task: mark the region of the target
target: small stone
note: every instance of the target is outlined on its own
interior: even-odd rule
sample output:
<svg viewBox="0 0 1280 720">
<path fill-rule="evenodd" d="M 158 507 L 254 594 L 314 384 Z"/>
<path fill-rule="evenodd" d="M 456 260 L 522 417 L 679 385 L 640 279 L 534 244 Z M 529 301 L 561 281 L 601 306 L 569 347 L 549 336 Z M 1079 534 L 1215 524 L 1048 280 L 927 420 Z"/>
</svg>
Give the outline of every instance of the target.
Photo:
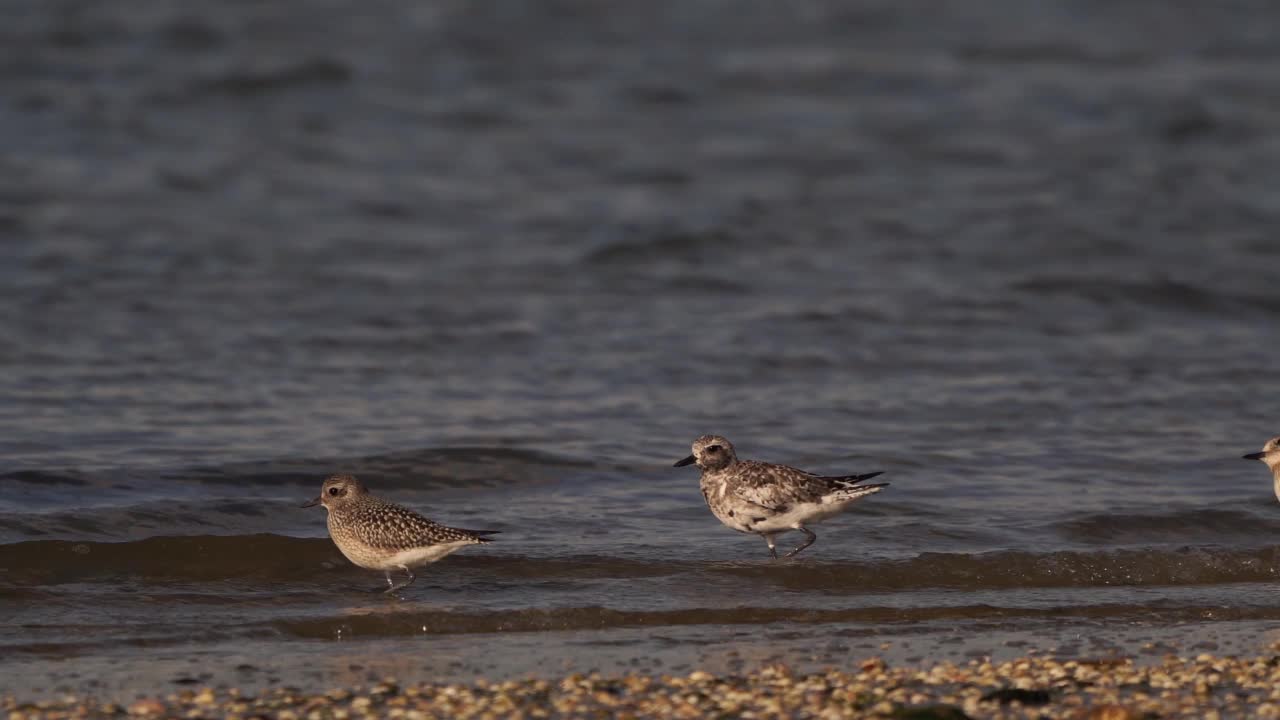
<svg viewBox="0 0 1280 720">
<path fill-rule="evenodd" d="M 162 702 L 152 697 L 147 699 L 141 699 L 131 704 L 128 709 L 128 713 L 132 715 L 159 715 L 166 712 L 166 705 Z"/>
<path fill-rule="evenodd" d="M 934 705 L 922 707 L 898 708 L 888 715 L 894 720 L 972 720 L 969 715 L 957 707 L 949 705 Z"/>
<path fill-rule="evenodd" d="M 882 672 L 887 668 L 886 664 L 882 658 L 874 657 L 862 661 L 859 667 L 861 671 L 865 673 Z"/>
<path fill-rule="evenodd" d="M 1140 720 L 1145 714 L 1124 706 L 1115 704 L 1107 704 L 1098 706 L 1081 712 L 1077 717 L 1083 720 Z"/>
</svg>

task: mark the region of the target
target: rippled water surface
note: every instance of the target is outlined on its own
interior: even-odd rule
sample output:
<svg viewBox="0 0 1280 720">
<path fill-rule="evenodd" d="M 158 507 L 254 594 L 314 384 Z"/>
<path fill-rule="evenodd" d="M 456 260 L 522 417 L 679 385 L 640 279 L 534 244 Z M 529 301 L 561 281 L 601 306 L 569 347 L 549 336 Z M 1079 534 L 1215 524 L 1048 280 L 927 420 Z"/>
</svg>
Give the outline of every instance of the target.
<svg viewBox="0 0 1280 720">
<path fill-rule="evenodd" d="M 66 1 L 0 9 L 0 338 L 0 668 L 27 687 L 132 688 L 162 682 L 315 683 L 391 670 L 405 679 L 585 669 L 840 663 L 882 652 L 899 659 L 1007 652 L 1129 653 L 1270 643 L 1280 614 L 1280 512 L 1264 466 L 1239 460 L 1280 429 L 1272 399 L 1280 306 L 1280 11 L 1268 3 L 944 3 L 922 8 L 901 2 L 426 3 Z M 671 467 L 705 431 L 730 436 L 741 455 L 827 472 L 883 470 L 892 487 L 818 528 L 819 542 L 794 561 L 769 562 L 763 541 L 722 528 L 703 505 L 694 470 Z M 377 492 L 449 524 L 500 528 L 499 542 L 462 551 L 426 571 L 399 602 L 373 593 L 380 575 L 350 566 L 325 537 L 323 511 L 298 509 L 330 471 L 355 472 Z"/>
</svg>

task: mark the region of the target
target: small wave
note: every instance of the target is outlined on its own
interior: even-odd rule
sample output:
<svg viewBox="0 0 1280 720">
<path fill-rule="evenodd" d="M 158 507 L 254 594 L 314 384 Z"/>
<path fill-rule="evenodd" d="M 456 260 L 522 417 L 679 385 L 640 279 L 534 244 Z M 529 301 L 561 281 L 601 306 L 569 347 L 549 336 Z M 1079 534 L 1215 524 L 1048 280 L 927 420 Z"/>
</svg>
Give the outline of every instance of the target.
<svg viewBox="0 0 1280 720">
<path fill-rule="evenodd" d="M 757 579 L 769 578 L 789 589 L 832 592 L 893 591 L 933 588 L 972 590 L 1044 587 L 1086 587 L 1186 585 L 1275 581 L 1280 548 L 1251 549 L 1185 548 L 1180 550 L 1158 549 L 1134 549 L 1093 552 L 1064 551 L 1044 553 L 1001 551 L 974 554 L 954 553 L 924 553 L 906 560 L 824 565 L 792 565 L 774 569 L 761 565 L 725 570 Z"/>
<path fill-rule="evenodd" d="M 57 585 L 66 583 L 132 580 L 207 582 L 232 579 L 302 580 L 344 562 L 328 539 L 313 539 L 260 534 L 235 536 L 162 536 L 127 542 L 79 542 L 59 540 L 39 540 L 0 545 L 0 586 L 12 587 Z"/>
<path fill-rule="evenodd" d="M 137 470 L 93 472 L 61 468 L 40 468 L 0 473 L 0 480 L 46 486 L 143 485 L 154 480 L 170 485 L 187 481 L 247 485 L 276 486 L 282 485 L 317 486 L 324 477 L 335 472 L 351 472 L 379 488 L 400 488 L 496 486 L 528 481 L 558 469 L 593 467 L 592 463 L 535 451 L 509 447 L 458 446 L 428 448 L 370 456 L 290 458 L 171 469 L 152 476 Z"/>
<path fill-rule="evenodd" d="M 1051 43 L 1025 43 L 1005 45 L 963 46 L 955 51 L 957 57 L 967 62 L 1024 67 L 1030 65 L 1057 65 L 1081 67 L 1123 68 L 1143 65 L 1151 61 L 1150 55 L 1142 51 L 1128 48 L 1103 51 L 1097 48 Z"/>
<path fill-rule="evenodd" d="M 583 260 L 589 265 L 622 265 L 631 266 L 651 260 L 696 260 L 717 252 L 729 250 L 742 242 L 725 229 L 710 229 L 701 231 L 674 231 L 660 232 L 641 240 L 629 239 L 610 242 L 587 253 Z"/>
<path fill-rule="evenodd" d="M 166 473 L 165 481 L 227 482 L 236 484 L 287 485 L 316 486 L 323 477 L 334 472 L 352 472 L 377 488 L 398 488 L 500 486 L 536 478 L 553 469 L 590 467 L 589 463 L 535 451 L 512 448 L 475 446 L 431 448 L 388 454 L 350 458 L 303 458 L 237 463 L 188 469 Z"/>
<path fill-rule="evenodd" d="M 1073 619 L 1086 620 L 1112 620 L 1138 617 L 1144 622 L 1189 622 L 1206 620 L 1280 620 L 1280 608 L 1270 607 L 1224 608 L 1220 606 L 1186 605 L 1159 607 L 1118 603 L 1043 607 L 1011 607 L 980 604 L 974 605 L 912 608 L 869 606 L 843 609 L 807 610 L 790 607 L 708 607 L 663 611 L 628 611 L 599 607 L 577 607 L 494 611 L 382 611 L 370 609 L 367 613 L 279 620 L 268 623 L 270 630 L 283 636 L 304 639 L 321 639 L 442 634 L 575 631 L 654 626 L 665 627 L 700 625 L 739 625 L 762 626 L 779 623 L 815 625 L 836 624 L 870 624 L 1012 620 L 1028 621 Z"/>
<path fill-rule="evenodd" d="M 1045 615 L 1047 611 L 1035 609 L 998 609 L 985 605 L 976 606 L 908 609 L 880 607 L 865 607 L 841 610 L 803 610 L 781 607 L 694 608 L 666 611 L 627 611 L 595 606 L 542 609 L 527 609 L 496 612 L 371 612 L 314 618 L 280 620 L 270 624 L 272 629 L 286 636 L 308 639 L 332 638 L 337 634 L 367 637 L 438 634 L 571 631 L 651 626 L 711 625 L 734 624 L 759 625 L 783 622 L 810 624 L 984 618 L 997 614 L 1016 616 Z M 1062 614 L 1055 609 L 1054 616 Z"/>
<path fill-rule="evenodd" d="M 293 64 L 269 69 L 258 68 L 229 70 L 221 75 L 209 78 L 199 83 L 199 90 L 208 93 L 247 96 L 274 92 L 302 87 L 346 84 L 353 74 L 347 64 L 332 58 L 315 58 Z"/>
<path fill-rule="evenodd" d="M 0 542 L 39 539 L 86 540 L 137 540 L 145 537 L 201 533 L 209 535 L 245 535 L 276 532 L 307 534 L 307 524 L 302 515 L 278 515 L 315 496 L 323 477 L 336 472 L 353 472 L 378 492 L 400 497 L 406 489 L 419 495 L 465 488 L 469 495 L 551 481 L 569 470 L 596 466 L 591 463 L 520 449 L 485 447 L 445 447 L 366 457 L 287 459 L 157 471 L 109 470 L 87 472 L 46 469 L 18 471 L 0 475 L 0 479 L 25 485 L 8 502 L 0 501 Z M 296 518 L 304 525 L 288 524 Z"/>
<path fill-rule="evenodd" d="M 1092 514 L 1055 523 L 1052 528 L 1067 538 L 1078 542 L 1104 544 L 1141 543 L 1145 544 L 1163 541 L 1182 543 L 1205 542 L 1223 542 L 1231 539 L 1253 542 L 1259 537 L 1280 537 L 1280 520 L 1239 511 L 1208 509 L 1195 509 L 1163 514 L 1144 514 L 1126 513 Z"/>
<path fill-rule="evenodd" d="M 47 470 L 23 470 L 6 473 L 0 473 L 0 481 L 7 482 L 18 482 L 42 485 L 57 485 L 84 486 L 89 484 L 82 472 L 66 470 L 57 471 Z"/>
<path fill-rule="evenodd" d="M 247 638 L 314 640 L 398 638 L 419 636 L 592 631 L 644 628 L 664 628 L 664 643 L 702 645 L 706 637 L 672 632 L 674 628 L 701 626 L 745 626 L 758 629 L 768 627 L 772 636 L 788 625 L 795 638 L 805 634 L 797 626 L 809 626 L 822 637 L 863 636 L 870 627 L 880 632 L 890 625 L 992 626 L 1027 628 L 1036 624 L 1112 622 L 1162 623 L 1280 621 L 1280 608 L 1265 606 L 1225 607 L 1213 604 L 1078 604 L 1034 607 L 981 604 L 934 607 L 893 607 L 874 605 L 835 609 L 803 609 L 771 606 L 695 607 L 673 610 L 622 610 L 596 606 L 487 610 L 472 608 L 462 609 L 372 602 L 368 606 L 306 616 L 289 616 L 192 628 L 188 623 L 168 623 L 122 628 L 100 624 L 68 626 L 56 637 L 34 637 L 29 634 L 0 637 L 0 649 L 3 653 L 65 657 L 123 646 L 150 648 Z"/>
<path fill-rule="evenodd" d="M 225 46 L 228 37 L 213 24 L 204 22 L 195 17 L 180 17 L 168 23 L 158 30 L 158 37 L 169 49 L 192 52 L 204 52 L 214 50 Z"/>
<path fill-rule="evenodd" d="M 280 512 L 294 509 L 299 502 L 313 494 L 298 492 L 298 502 L 285 503 L 275 500 L 212 499 L 196 501 L 169 500 L 72 509 L 48 512 L 0 512 L 0 537 L 11 541 L 39 539 L 122 541 L 148 537 L 181 534 L 195 529 L 207 534 L 251 534 L 255 532 L 269 532 L 280 527 Z"/>
<path fill-rule="evenodd" d="M 1140 281 L 1059 276 L 1040 276 L 1018 282 L 1013 285 L 1013 290 L 1039 295 L 1062 295 L 1078 297 L 1103 305 L 1128 303 L 1183 312 L 1195 312 L 1213 314 L 1243 310 L 1280 311 L 1280 301 L 1272 297 L 1236 294 L 1218 290 L 1210 290 L 1164 277 L 1155 277 Z"/>
<path fill-rule="evenodd" d="M 1274 582 L 1280 562 L 1279 547 L 1243 549 L 1202 548 L 1048 552 L 924 553 L 912 558 L 829 563 L 817 561 L 787 563 L 759 562 L 702 563 L 690 561 L 648 561 L 599 556 L 544 558 L 510 555 L 461 555 L 449 560 L 450 566 L 485 576 L 485 582 L 584 581 L 669 577 L 673 583 L 742 582 L 753 587 L 776 587 L 794 591 L 846 594 L 938 588 L 971 590 L 1064 587 L 1144 586 Z M 337 569 L 350 567 L 328 539 L 257 535 L 156 537 L 121 543 L 42 540 L 0 545 L 0 586 L 17 587 L 82 582 L 114 582 L 122 579 L 199 582 L 226 580 L 277 582 L 318 582 Z"/>
</svg>

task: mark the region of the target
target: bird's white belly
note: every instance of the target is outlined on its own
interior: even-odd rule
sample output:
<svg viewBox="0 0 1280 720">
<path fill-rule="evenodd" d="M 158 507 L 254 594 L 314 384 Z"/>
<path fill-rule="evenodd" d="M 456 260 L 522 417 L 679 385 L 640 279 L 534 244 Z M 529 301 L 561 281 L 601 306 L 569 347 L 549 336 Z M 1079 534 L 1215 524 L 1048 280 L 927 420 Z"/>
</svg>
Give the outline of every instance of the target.
<svg viewBox="0 0 1280 720">
<path fill-rule="evenodd" d="M 762 533 L 779 532 L 796 528 L 797 526 L 816 523 L 838 514 L 844 509 L 844 503 L 823 503 L 802 503 L 794 505 L 784 512 L 780 513 L 771 513 L 762 521 L 751 524 L 749 532 Z"/>
<path fill-rule="evenodd" d="M 416 567 L 433 563 L 443 558 L 464 546 L 475 543 L 470 540 L 466 540 L 421 547 L 404 550 L 386 556 L 378 569 L 392 569 L 402 567 Z"/>
<path fill-rule="evenodd" d="M 842 512 L 849 503 L 842 502 L 797 503 L 781 513 L 746 504 L 728 504 L 713 506 L 713 512 L 724 525 L 739 532 L 760 534 L 778 532 L 794 529 L 798 526 L 817 523 Z"/>
</svg>

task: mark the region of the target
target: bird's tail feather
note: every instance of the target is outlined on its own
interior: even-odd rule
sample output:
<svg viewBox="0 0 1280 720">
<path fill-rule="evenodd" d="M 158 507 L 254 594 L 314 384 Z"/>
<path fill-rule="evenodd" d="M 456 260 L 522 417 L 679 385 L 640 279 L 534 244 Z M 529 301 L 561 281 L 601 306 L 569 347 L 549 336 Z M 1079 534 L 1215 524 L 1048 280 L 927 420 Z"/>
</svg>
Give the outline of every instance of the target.
<svg viewBox="0 0 1280 720">
<path fill-rule="evenodd" d="M 851 483 L 829 495 L 828 497 L 838 502 L 847 502 L 872 494 L 874 494 L 889 486 L 889 483 L 884 483 L 865 485 L 854 485 Z"/>
<path fill-rule="evenodd" d="M 882 475 L 884 471 L 878 471 L 870 473 L 845 476 L 831 476 L 826 479 L 845 485 L 851 485 Z"/>
<path fill-rule="evenodd" d="M 462 532 L 469 534 L 475 537 L 477 541 L 483 543 L 488 542 L 492 542 L 493 538 L 487 537 L 490 535 L 501 534 L 501 531 L 493 530 L 476 530 L 457 528 Z"/>
</svg>

